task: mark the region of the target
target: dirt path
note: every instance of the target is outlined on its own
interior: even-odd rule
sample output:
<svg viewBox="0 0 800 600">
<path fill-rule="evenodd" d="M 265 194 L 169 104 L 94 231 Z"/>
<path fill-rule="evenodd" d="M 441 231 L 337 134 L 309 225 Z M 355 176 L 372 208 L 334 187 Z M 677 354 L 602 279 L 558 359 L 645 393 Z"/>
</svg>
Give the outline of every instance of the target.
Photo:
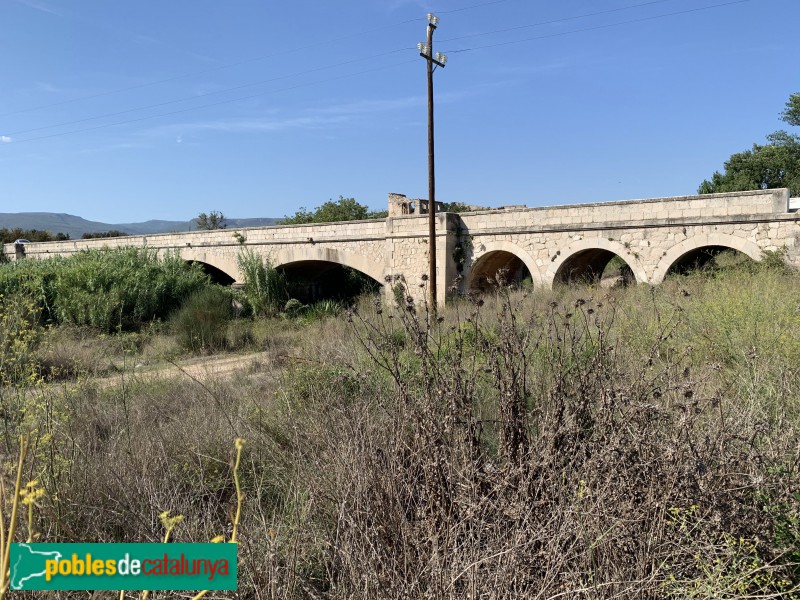
<svg viewBox="0 0 800 600">
<path fill-rule="evenodd" d="M 109 377 L 99 378 L 95 380 L 99 387 L 104 388 L 122 385 L 126 381 L 134 381 L 182 376 L 202 382 L 210 378 L 229 377 L 247 370 L 272 363 L 269 356 L 266 352 L 259 352 L 254 354 L 199 357 L 188 359 L 179 360 L 163 366 L 136 366 L 132 369 Z"/>
</svg>

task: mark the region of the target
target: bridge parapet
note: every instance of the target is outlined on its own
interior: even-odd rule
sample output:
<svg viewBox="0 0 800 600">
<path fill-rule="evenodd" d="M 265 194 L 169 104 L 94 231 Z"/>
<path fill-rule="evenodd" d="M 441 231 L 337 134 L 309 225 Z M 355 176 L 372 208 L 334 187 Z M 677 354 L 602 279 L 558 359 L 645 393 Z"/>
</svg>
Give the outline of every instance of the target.
<svg viewBox="0 0 800 600">
<path fill-rule="evenodd" d="M 339 241 L 356 238 L 377 239 L 384 239 L 386 226 L 384 219 L 318 224 L 301 224 L 295 225 L 194 231 L 126 236 L 113 238 L 102 238 L 32 243 L 26 245 L 26 256 L 45 258 L 49 255 L 65 255 L 88 249 L 127 247 L 148 247 L 156 249 L 181 249 L 187 247 L 237 247 L 241 245 L 234 234 L 244 236 L 246 245 L 267 244 L 308 243 L 326 241 Z M 13 244 L 8 244 L 4 247 L 8 255 L 13 254 Z"/>
<path fill-rule="evenodd" d="M 696 221 L 718 220 L 729 221 L 744 217 L 750 219 L 760 216 L 773 216 L 790 212 L 788 190 L 778 189 L 697 196 L 674 197 L 524 208 L 510 208 L 500 211 L 492 210 L 461 213 L 461 218 L 470 230 L 475 226 L 481 229 L 494 226 L 506 227 L 510 226 L 570 228 L 577 226 L 593 226 L 597 228 L 613 227 L 647 223 L 664 224 L 688 220 Z"/>
</svg>

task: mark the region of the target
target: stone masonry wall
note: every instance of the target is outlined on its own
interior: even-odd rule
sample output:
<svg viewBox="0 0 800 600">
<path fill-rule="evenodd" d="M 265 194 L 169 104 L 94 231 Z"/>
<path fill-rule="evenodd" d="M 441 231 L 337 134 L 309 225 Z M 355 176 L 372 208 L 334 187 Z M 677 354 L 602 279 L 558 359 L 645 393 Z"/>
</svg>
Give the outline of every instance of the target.
<svg viewBox="0 0 800 600">
<path fill-rule="evenodd" d="M 529 269 L 534 285 L 549 287 L 568 260 L 582 252 L 599 250 L 616 253 L 628 263 L 639 283 L 659 283 L 673 263 L 689 251 L 706 246 L 722 246 L 736 249 L 758 260 L 764 251 L 785 250 L 790 261 L 800 269 L 800 219 L 794 208 L 790 210 L 788 189 L 532 208 L 523 207 L 437 215 L 437 276 L 439 304 L 443 303 L 449 290 L 468 291 L 473 268 L 489 253 L 504 252 L 519 258 Z M 418 299 L 424 298 L 426 287 L 421 277 L 428 272 L 428 223 L 426 215 L 396 215 L 383 220 L 219 230 L 30 244 L 26 245 L 27 258 L 41 258 L 70 254 L 86 248 L 133 246 L 154 248 L 163 253 L 177 251 L 186 260 L 205 262 L 219 268 L 241 283 L 236 257 L 242 246 L 233 234 L 243 235 L 245 246 L 269 258 L 277 266 L 308 260 L 336 262 L 355 268 L 383 283 L 387 275 L 403 274 L 411 293 Z M 462 266 L 455 261 L 457 246 L 466 252 Z M 13 243 L 5 246 L 5 254 L 14 259 Z"/>
<path fill-rule="evenodd" d="M 725 246 L 741 251 L 759 261 L 763 251 L 786 249 L 788 258 L 800 268 L 800 224 L 797 213 L 789 212 L 787 189 L 704 196 L 698 196 L 528 209 L 517 209 L 491 213 L 487 212 L 461 214 L 464 230 L 471 236 L 472 250 L 464 275 L 465 286 L 469 285 L 470 268 L 490 251 L 506 251 L 520 257 L 530 270 L 534 285 L 551 286 L 559 268 L 575 253 L 597 248 L 616 253 L 628 263 L 640 283 L 660 283 L 670 266 L 685 253 L 702 246 Z"/>
</svg>

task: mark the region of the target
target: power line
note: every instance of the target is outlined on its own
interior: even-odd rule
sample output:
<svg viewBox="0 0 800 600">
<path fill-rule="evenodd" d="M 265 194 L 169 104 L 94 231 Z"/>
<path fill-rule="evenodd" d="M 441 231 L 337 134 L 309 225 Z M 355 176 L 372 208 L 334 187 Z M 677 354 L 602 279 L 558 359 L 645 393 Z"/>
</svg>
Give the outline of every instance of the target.
<svg viewBox="0 0 800 600">
<path fill-rule="evenodd" d="M 609 24 L 550 34 L 516 40 L 460 49 L 450 49 L 446 52 L 453 53 L 461 53 L 510 45 L 532 41 L 551 38 L 604 29 L 654 20 L 680 15 L 686 14 L 746 3 L 754 0 L 734 0 L 729 2 L 691 9 L 647 17 L 640 18 Z"/>
<path fill-rule="evenodd" d="M 384 70 L 418 61 L 415 59 L 392 64 L 387 66 L 370 69 L 326 79 L 313 82 L 309 82 L 266 92 L 221 101 L 178 110 L 141 117 L 79 129 L 19 140 L 15 140 L 1 146 L 12 146 L 16 144 L 90 131 L 114 126 L 139 122 L 150 119 L 179 114 L 225 104 L 252 99 L 270 94 L 302 88 L 374 72 Z"/>
<path fill-rule="evenodd" d="M 441 40 L 441 42 L 450 42 L 470 38 L 501 33 L 559 23 L 618 12 L 624 11 L 667 2 L 672 2 L 676 0 L 651 0 L 651 1 L 633 5 L 574 16 L 555 19 L 536 23 L 517 26 L 509 28 L 472 34 Z"/>
<path fill-rule="evenodd" d="M 373 59 L 415 49 L 411 47 L 406 47 L 350 60 L 338 63 L 297 72 L 282 76 L 214 91 L 137 107 L 64 122 L 22 130 L 10 132 L 3 132 L 3 135 L 10 137 L 27 133 L 71 125 L 104 118 L 111 117 L 147 109 L 156 108 L 169 105 L 227 93 L 245 88 L 252 87 L 303 75 Z"/>
<path fill-rule="evenodd" d="M 206 74 L 239 66 L 295 53 L 301 51 L 318 47 L 355 37 L 414 22 L 424 20 L 424 18 L 416 18 L 408 20 L 330 39 L 299 47 L 285 50 L 275 53 L 246 59 L 180 75 L 126 87 L 116 89 L 53 103 L 26 108 L 0 114 L 1 117 L 44 109 L 125 92 L 140 89 Z"/>
<path fill-rule="evenodd" d="M 143 121 L 144 120 L 177 114 L 254 98 L 270 94 L 324 83 L 405 64 L 412 61 L 407 61 L 383 67 L 279 89 L 178 110 L 79 129 L 19 140 L 14 140 L 11 144 L 45 139 L 82 132 L 91 131 L 107 127 Z M 452 53 L 460 53 L 504 46 L 514 44 L 615 27 L 674 16 L 751 2 L 753 0 L 734 0 L 724 3 L 614 23 L 522 39 L 448 51 Z M 188 98 L 178 99 L 108 114 L 3 135 L 9 136 L 108 117 L 186 101 L 280 80 L 290 77 L 354 63 L 365 59 L 354 59 L 345 62 L 309 70 L 256 83 L 239 86 Z M 414 48 L 404 48 L 390 51 L 376 56 L 384 56 L 412 49 Z M 489 2 L 478 6 L 490 5 L 500 2 Z M 658 3 L 654 1 L 642 5 Z"/>
<path fill-rule="evenodd" d="M 437 14 L 450 14 L 470 10 L 477 8 L 481 8 L 487 6 L 499 4 L 515 0 L 495 0 L 486 2 L 456 9 L 453 9 L 445 11 L 433 11 Z"/>
<path fill-rule="evenodd" d="M 345 35 L 327 39 L 304 46 L 266 55 L 249 58 L 201 70 L 143 83 L 80 97 L 3 113 L 0 113 L 1 117 L 35 111 L 116 94 L 145 88 L 214 72 L 282 56 L 309 49 L 315 48 L 355 37 L 361 37 L 367 34 L 415 22 L 424 21 L 425 17 L 419 17 Z M 506 2 L 513 0 L 495 0 L 448 11 L 439 11 L 441 15 L 469 10 Z"/>
<path fill-rule="evenodd" d="M 130 113 L 209 97 L 294 77 L 354 63 L 406 51 L 414 48 L 402 48 L 367 57 L 358 58 L 334 64 L 256 82 L 244 84 L 211 92 L 160 102 L 83 118 L 70 120 L 43 126 L 14 131 L 2 132 L 5 136 L 10 137 L 54 128 L 67 126 Z M 507 29 L 479 33 L 443 40 L 447 42 L 473 37 L 493 34 L 601 15 L 672 1 L 674 0 L 651 0 L 644 3 L 570 17 L 566 17 L 549 21 L 519 26 Z M 615 24 L 547 35 L 511 42 L 500 43 L 495 45 L 502 45 L 552 37 L 618 25 Z M 466 10 L 509 1 L 511 0 L 500 0 L 466 7 L 458 10 Z M 464 49 L 452 52 L 465 52 L 473 49 Z M 490 45 L 474 49 L 496 46 Z M 657 16 L 648 18 L 661 18 Z"/>
</svg>

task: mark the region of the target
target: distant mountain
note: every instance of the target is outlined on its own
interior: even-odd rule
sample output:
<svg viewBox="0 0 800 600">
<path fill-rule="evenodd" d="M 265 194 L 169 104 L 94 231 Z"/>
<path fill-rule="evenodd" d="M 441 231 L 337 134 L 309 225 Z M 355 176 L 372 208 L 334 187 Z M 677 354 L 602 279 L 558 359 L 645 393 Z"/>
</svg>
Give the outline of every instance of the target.
<svg viewBox="0 0 800 600">
<path fill-rule="evenodd" d="M 196 220 L 180 221 L 152 220 L 136 223 L 111 224 L 86 220 L 78 216 L 60 213 L 36 212 L 24 212 L 22 213 L 0 213 L 0 228 L 7 228 L 34 229 L 48 231 L 54 234 L 59 233 L 69 234 L 71 239 L 80 239 L 84 233 L 102 232 L 116 230 L 131 234 L 147 234 L 191 231 L 196 229 Z M 280 219 L 274 218 L 248 218 L 242 219 L 226 218 L 227 228 L 232 229 L 273 225 Z"/>
</svg>

